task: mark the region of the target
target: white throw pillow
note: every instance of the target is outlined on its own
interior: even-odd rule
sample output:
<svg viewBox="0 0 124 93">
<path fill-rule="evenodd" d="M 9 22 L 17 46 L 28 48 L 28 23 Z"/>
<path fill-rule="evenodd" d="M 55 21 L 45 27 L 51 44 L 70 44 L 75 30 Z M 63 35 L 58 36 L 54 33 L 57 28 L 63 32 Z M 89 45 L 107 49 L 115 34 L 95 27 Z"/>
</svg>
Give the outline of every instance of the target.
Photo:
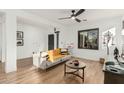
<svg viewBox="0 0 124 93">
<path fill-rule="evenodd" d="M 69 50 L 66 48 L 61 48 L 61 52 L 67 52 Z"/>
<path fill-rule="evenodd" d="M 48 54 L 47 52 L 42 52 L 41 55 L 41 57 L 45 57 L 49 55 Z"/>
</svg>

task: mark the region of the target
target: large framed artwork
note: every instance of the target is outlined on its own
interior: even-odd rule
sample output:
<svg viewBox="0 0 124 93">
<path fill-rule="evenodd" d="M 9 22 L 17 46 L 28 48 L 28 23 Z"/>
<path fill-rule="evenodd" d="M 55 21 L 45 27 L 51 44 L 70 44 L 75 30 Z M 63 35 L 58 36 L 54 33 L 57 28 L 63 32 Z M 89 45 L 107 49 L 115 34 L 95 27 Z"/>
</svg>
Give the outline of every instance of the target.
<svg viewBox="0 0 124 93">
<path fill-rule="evenodd" d="M 92 29 L 82 30 L 78 31 L 78 48 L 81 49 L 89 49 L 98 50 L 99 48 L 99 28 L 96 28 Z"/>
</svg>

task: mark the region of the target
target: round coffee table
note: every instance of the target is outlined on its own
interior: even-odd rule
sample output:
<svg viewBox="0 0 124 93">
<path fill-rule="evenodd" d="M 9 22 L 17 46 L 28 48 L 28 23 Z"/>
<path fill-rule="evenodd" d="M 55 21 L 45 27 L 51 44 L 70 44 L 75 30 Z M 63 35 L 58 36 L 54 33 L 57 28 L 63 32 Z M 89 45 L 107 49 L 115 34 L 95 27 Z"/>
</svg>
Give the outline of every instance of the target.
<svg viewBox="0 0 124 93">
<path fill-rule="evenodd" d="M 66 76 L 66 74 L 72 74 L 82 79 L 82 82 L 84 82 L 84 69 L 86 68 L 86 64 L 82 62 L 79 61 L 79 65 L 77 66 L 75 66 L 73 61 L 69 61 L 65 63 L 64 66 L 64 76 Z M 69 69 L 74 69 L 76 71 L 69 71 L 71 72 L 66 71 L 66 67 L 71 68 Z M 80 71 L 78 70 L 82 70 L 82 75 L 80 75 L 77 73 L 76 72 Z"/>
</svg>

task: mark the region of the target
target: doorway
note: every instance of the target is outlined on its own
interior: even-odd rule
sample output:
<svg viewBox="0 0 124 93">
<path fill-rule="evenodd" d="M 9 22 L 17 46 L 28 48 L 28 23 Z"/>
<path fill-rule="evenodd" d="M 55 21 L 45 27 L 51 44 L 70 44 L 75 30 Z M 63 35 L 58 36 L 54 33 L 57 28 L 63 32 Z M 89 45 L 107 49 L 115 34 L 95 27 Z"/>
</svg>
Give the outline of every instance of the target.
<svg viewBox="0 0 124 93">
<path fill-rule="evenodd" d="M 48 37 L 48 50 L 53 50 L 54 48 L 54 34 L 49 34 Z"/>
</svg>

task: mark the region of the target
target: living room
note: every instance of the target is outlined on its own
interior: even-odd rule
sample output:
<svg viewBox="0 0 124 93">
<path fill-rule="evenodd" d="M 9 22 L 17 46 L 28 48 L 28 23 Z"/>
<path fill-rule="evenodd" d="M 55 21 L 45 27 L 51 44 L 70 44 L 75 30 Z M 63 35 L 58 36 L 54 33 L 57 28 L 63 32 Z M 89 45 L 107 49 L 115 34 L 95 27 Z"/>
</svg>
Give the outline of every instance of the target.
<svg viewBox="0 0 124 93">
<path fill-rule="evenodd" d="M 38 9 L 34 10 L 32 9 L 27 10 L 1 10 L 1 24 L 0 28 L 2 28 L 1 33 L 2 31 L 2 38 L 4 39 L 0 39 L 2 43 L 1 51 L 1 62 L 5 63 L 5 65 L 0 66 L 4 72 L 4 76 L 2 72 L 1 76 L 2 78 L 0 79 L 1 83 L 49 83 L 65 83 L 69 84 L 74 83 L 78 84 L 82 83 L 81 79 L 72 75 L 65 75 L 68 77 L 64 77 L 64 63 L 56 65 L 56 66 L 50 68 L 48 71 L 40 70 L 35 66 L 33 66 L 33 53 L 38 54 L 44 51 L 48 51 L 49 44 L 48 35 L 54 35 L 53 44 L 54 48 L 53 49 L 59 48 L 63 49 L 64 48 L 68 48 L 69 52 L 72 57 L 71 60 L 76 60 L 84 62 L 86 64 L 86 68 L 84 78 L 84 84 L 86 83 L 94 84 L 92 83 L 99 84 L 104 83 L 104 79 L 103 64 L 100 63 L 100 58 L 110 61 L 113 59 L 113 53 L 116 46 L 119 51 L 119 55 L 123 54 L 122 53 L 123 43 L 124 39 L 122 34 L 123 26 L 123 20 L 124 10 L 122 9 L 118 10 L 114 9 L 87 9 L 78 16 L 76 18 L 83 20 L 80 22 L 78 22 L 72 19 L 58 20 L 58 18 L 68 17 L 72 14 L 72 10 L 75 10 L 74 14 L 81 10 L 79 9 Z M 80 45 L 79 34 L 80 36 L 79 31 L 84 31 L 84 32 L 92 30 L 94 31 L 93 29 L 97 30 L 96 32 L 97 40 L 96 38 L 97 42 L 96 41 L 97 48 L 92 48 L 86 47 L 85 48 L 78 46 Z M 104 38 L 104 33 L 106 33 L 106 31 L 111 31 L 114 33 L 112 38 L 115 38 L 108 44 L 111 44 L 108 51 L 108 47 L 103 44 Z M 19 80 L 20 77 L 14 77 L 15 75 L 19 75 L 23 79 Z M 57 34 L 54 32 L 59 31 L 59 36 L 57 39 Z M 34 76 L 32 75 L 36 75 L 36 77 L 32 78 L 27 77 L 30 76 Z M 16 36 L 18 32 L 20 36 L 21 37 Z M 44 77 L 42 79 L 38 79 L 40 78 L 38 76 Z M 10 28 L 12 32 L 10 34 Z M 109 56 L 110 60 L 107 60 Z M 13 72 L 17 72 L 18 73 L 13 73 Z M 95 78 L 90 78 L 90 77 L 94 77 Z M 11 74 L 12 71 L 13 74 Z M 48 78 L 51 77 L 51 79 Z M 57 44 L 58 41 L 58 46 Z M 42 76 L 47 76 L 45 77 Z"/>
</svg>

